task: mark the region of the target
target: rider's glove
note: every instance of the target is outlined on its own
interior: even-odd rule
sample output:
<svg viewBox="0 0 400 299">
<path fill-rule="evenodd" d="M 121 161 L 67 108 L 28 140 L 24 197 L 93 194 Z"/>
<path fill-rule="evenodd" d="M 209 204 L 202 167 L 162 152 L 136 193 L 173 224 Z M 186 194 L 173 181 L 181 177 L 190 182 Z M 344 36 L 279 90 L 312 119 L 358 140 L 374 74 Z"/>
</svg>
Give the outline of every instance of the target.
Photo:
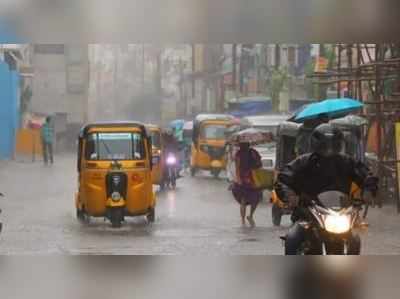
<svg viewBox="0 0 400 299">
<path fill-rule="evenodd" d="M 285 192 L 285 198 L 287 203 L 289 207 L 289 208 L 293 208 L 297 207 L 299 202 L 299 198 L 296 193 L 292 190 L 291 189 L 287 189 Z"/>
</svg>

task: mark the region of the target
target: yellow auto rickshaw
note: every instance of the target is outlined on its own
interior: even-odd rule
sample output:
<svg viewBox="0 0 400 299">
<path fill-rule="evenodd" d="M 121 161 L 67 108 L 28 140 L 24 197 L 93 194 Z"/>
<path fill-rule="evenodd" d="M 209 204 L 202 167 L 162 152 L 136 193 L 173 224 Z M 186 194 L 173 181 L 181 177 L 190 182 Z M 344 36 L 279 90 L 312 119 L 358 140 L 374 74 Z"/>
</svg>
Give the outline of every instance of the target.
<svg viewBox="0 0 400 299">
<path fill-rule="evenodd" d="M 125 217 L 145 215 L 150 223 L 155 220 L 155 213 L 156 199 L 153 192 L 151 172 L 154 161 L 152 159 L 151 140 L 143 124 L 132 122 L 112 122 L 108 123 L 97 123 L 89 124 L 82 128 L 79 136 L 78 155 L 78 163 L 79 185 L 75 200 L 77 218 L 82 221 L 86 221 L 91 217 L 103 217 L 109 219 L 113 227 L 120 227 Z"/>
<path fill-rule="evenodd" d="M 196 117 L 193 128 L 193 140 L 191 150 L 191 175 L 194 177 L 198 169 L 210 171 L 212 175 L 216 178 L 219 176 L 220 172 L 226 168 L 225 152 L 226 136 L 225 132 L 229 127 L 233 125 L 234 119 L 232 116 L 226 115 L 204 115 L 204 114 Z"/>
<path fill-rule="evenodd" d="M 152 152 L 154 164 L 153 163 L 152 174 L 152 181 L 154 185 L 162 185 L 162 181 L 163 177 L 162 175 L 163 171 L 163 167 L 161 162 L 163 149 L 162 142 L 162 135 L 161 137 L 162 132 L 161 128 L 159 126 L 148 124 L 150 125 L 146 125 L 147 130 L 150 136 L 152 144 Z"/>
</svg>

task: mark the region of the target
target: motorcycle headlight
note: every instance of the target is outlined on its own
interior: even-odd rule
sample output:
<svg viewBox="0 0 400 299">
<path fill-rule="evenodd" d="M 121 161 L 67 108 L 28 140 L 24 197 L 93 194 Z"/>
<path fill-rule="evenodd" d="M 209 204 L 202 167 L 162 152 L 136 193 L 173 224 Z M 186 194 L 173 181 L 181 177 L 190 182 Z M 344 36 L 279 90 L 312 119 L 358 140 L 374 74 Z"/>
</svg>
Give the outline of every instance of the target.
<svg viewBox="0 0 400 299">
<path fill-rule="evenodd" d="M 347 232 L 351 229 L 350 217 L 346 215 L 327 215 L 325 219 L 324 223 L 326 231 L 336 234 L 342 234 Z"/>
<path fill-rule="evenodd" d="M 168 156 L 166 161 L 168 165 L 172 165 L 176 164 L 176 158 L 173 156 Z"/>
<path fill-rule="evenodd" d="M 111 194 L 111 199 L 114 201 L 118 201 L 122 199 L 120 198 L 122 198 L 120 193 L 118 192 L 114 192 Z"/>
</svg>

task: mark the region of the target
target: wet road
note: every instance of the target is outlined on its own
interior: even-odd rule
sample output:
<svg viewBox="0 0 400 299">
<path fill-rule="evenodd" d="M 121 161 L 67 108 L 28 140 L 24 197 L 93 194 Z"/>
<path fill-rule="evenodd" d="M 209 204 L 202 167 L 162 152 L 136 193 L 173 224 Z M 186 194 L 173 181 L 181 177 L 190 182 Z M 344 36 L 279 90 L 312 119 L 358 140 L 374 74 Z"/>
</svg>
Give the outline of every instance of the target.
<svg viewBox="0 0 400 299">
<path fill-rule="evenodd" d="M 186 177 L 179 181 L 177 190 L 158 194 L 158 203 L 156 211 L 156 222 L 148 226 L 144 218 L 128 218 L 122 229 L 112 229 L 109 223 L 97 218 L 88 225 L 81 224 L 76 220 L 73 199 L 73 195 L 76 190 L 77 180 L 75 169 L 75 159 L 73 155 L 57 156 L 56 164 L 52 167 L 46 167 L 39 163 L 7 162 L 0 162 L 0 191 L 6 194 L 6 199 L 0 199 L 0 205 L 3 210 L 1 218 L 4 223 L 3 232 L 0 236 L 0 254 L 38 254 L 42 255 L 53 254 L 141 254 L 164 255 L 258 255 L 281 254 L 282 248 L 279 236 L 285 232 L 289 224 L 287 216 L 283 222 L 283 228 L 272 227 L 270 213 L 270 205 L 263 201 L 256 213 L 257 228 L 241 227 L 238 206 L 227 189 L 227 184 L 222 180 L 216 180 L 201 174 L 195 178 Z M 395 214 L 391 206 L 381 210 L 373 209 L 370 214 L 370 230 L 363 237 L 364 254 L 400 254 L 400 217 Z"/>
</svg>

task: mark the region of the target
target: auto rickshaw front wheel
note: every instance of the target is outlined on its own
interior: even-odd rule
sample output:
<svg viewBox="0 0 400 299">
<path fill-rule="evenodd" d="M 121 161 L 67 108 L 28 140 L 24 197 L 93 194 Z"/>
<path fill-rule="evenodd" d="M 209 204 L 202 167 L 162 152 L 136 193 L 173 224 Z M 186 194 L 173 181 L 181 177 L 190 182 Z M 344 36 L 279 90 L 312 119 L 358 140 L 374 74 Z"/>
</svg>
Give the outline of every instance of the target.
<svg viewBox="0 0 400 299">
<path fill-rule="evenodd" d="M 272 221 L 274 226 L 280 226 L 281 224 L 282 215 L 283 215 L 281 208 L 275 204 L 273 204 L 272 207 Z"/>
<path fill-rule="evenodd" d="M 191 172 L 191 176 L 194 177 L 197 171 L 198 170 L 194 167 L 191 167 L 190 172 Z"/>
<path fill-rule="evenodd" d="M 153 207 L 154 208 L 150 208 L 148 214 L 146 216 L 148 222 L 150 223 L 154 223 L 155 221 L 155 208 Z"/>
<path fill-rule="evenodd" d="M 90 219 L 89 215 L 86 213 L 84 209 L 82 209 L 76 208 L 76 216 L 77 218 L 80 222 L 85 224 L 89 223 L 89 219 Z"/>
<path fill-rule="evenodd" d="M 119 228 L 122 226 L 123 218 L 123 210 L 120 208 L 113 208 L 115 209 L 111 209 L 110 212 L 109 217 L 110 215 L 110 219 L 109 219 L 113 228 Z"/>
</svg>

